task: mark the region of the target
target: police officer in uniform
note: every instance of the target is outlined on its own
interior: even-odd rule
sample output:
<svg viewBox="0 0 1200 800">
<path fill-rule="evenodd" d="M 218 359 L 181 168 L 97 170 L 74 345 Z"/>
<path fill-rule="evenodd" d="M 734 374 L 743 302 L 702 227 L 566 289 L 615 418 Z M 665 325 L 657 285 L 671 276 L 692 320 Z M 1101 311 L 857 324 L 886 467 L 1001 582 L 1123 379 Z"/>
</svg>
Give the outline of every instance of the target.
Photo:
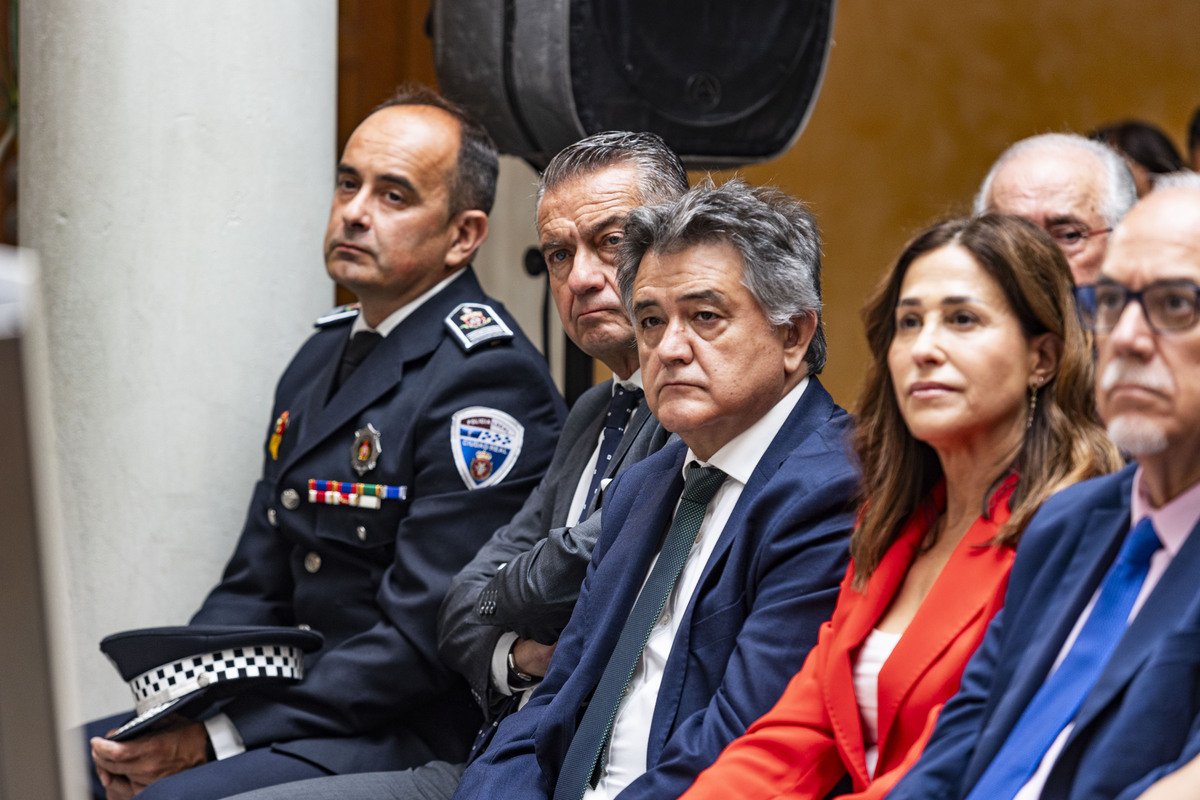
<svg viewBox="0 0 1200 800">
<path fill-rule="evenodd" d="M 450 580 L 497 528 L 511 518 L 546 470 L 565 411 L 541 357 L 497 302 L 485 296 L 468 264 L 487 233 L 497 170 L 496 150 L 483 128 L 458 107 L 425 90 L 409 90 L 391 99 L 358 125 L 342 155 L 325 243 L 327 272 L 356 294 L 362 308 L 326 316 L 286 370 L 278 385 L 264 449 L 264 465 L 239 542 L 222 578 L 191 623 L 296 625 L 321 631 L 325 646 L 307 657 L 303 681 L 238 693 L 200 722 L 175 717 L 143 737 L 119 743 L 101 737 L 129 715 L 89 725 L 101 796 L 216 798 L 275 783 L 329 774 L 404 768 L 436 759 L 462 761 L 480 720 L 465 684 L 437 661 L 436 612 Z"/>
</svg>

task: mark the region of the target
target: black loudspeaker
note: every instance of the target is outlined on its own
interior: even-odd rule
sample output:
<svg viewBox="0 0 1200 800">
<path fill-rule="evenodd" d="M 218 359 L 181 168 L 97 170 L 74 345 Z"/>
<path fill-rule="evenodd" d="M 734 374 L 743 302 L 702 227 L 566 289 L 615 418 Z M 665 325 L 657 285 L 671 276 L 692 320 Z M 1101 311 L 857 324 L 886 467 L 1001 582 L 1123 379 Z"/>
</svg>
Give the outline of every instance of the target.
<svg viewBox="0 0 1200 800">
<path fill-rule="evenodd" d="M 523 157 L 539 170 L 562 148 L 590 134 L 608 130 L 656 131 L 694 169 L 728 168 L 769 159 L 784 153 L 801 133 L 819 91 L 831 43 L 835 0 L 434 0 L 431 13 L 436 65 L 442 92 L 473 110 L 490 130 L 502 152 Z"/>
</svg>

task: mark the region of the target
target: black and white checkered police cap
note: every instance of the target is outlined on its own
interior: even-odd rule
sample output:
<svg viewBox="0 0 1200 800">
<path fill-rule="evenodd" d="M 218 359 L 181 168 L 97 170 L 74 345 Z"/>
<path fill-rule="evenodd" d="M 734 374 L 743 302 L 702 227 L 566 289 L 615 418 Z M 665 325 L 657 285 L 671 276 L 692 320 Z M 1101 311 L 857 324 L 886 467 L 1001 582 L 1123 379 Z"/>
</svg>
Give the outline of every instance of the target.
<svg viewBox="0 0 1200 800">
<path fill-rule="evenodd" d="M 169 712 L 194 716 L 217 700 L 264 682 L 297 681 L 303 679 L 303 653 L 317 651 L 323 645 L 323 637 L 315 631 L 287 626 L 229 626 L 196 625 L 131 630 L 111 635 L 102 640 L 100 647 L 130 686 L 135 702 L 135 716 L 110 734 L 109 738 L 119 741 L 136 738 Z"/>
</svg>

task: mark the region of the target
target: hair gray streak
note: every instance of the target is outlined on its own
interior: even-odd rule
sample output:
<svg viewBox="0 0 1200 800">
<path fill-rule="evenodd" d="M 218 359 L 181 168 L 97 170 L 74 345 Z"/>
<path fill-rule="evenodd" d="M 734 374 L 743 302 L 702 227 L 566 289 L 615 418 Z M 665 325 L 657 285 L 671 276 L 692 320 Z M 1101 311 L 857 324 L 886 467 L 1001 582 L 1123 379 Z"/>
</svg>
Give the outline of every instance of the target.
<svg viewBox="0 0 1200 800">
<path fill-rule="evenodd" d="M 825 363 L 827 346 L 821 318 L 821 249 L 817 223 L 804 204 L 771 187 L 751 187 L 738 177 L 717 188 L 708 178 L 674 202 L 635 209 L 626 220 L 625 235 L 618 252 L 618 284 L 624 305 L 632 317 L 632 288 L 643 256 L 650 252 L 672 254 L 700 244 L 726 240 L 739 252 L 743 262 L 743 282 L 772 324 L 782 325 L 799 316 L 813 314 L 818 325 L 805 357 L 811 375 L 819 374 Z"/>
<path fill-rule="evenodd" d="M 589 136 L 565 148 L 555 155 L 539 178 L 537 200 L 539 204 L 545 192 L 602 169 L 620 165 L 630 165 L 636 168 L 638 175 L 637 197 L 641 203 L 660 203 L 670 201 L 688 190 L 688 180 L 686 170 L 678 156 L 657 134 L 646 132 L 607 131 Z"/>
</svg>

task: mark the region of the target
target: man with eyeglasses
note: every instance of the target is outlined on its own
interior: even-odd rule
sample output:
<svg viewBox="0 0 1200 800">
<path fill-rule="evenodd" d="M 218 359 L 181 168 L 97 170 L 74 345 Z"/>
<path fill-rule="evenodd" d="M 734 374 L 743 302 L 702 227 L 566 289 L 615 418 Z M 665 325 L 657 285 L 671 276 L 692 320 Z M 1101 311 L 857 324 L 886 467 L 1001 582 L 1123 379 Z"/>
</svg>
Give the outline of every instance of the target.
<svg viewBox="0 0 1200 800">
<path fill-rule="evenodd" d="M 996 161 L 985 178 L 975 199 L 975 214 L 993 212 L 1023 216 L 1044 228 L 1060 247 L 1066 257 L 1077 285 L 1084 286 L 1094 282 L 1104 255 L 1108 235 L 1137 199 L 1133 177 L 1121 156 L 1104 144 L 1073 134 L 1044 134 L 1022 140 L 1009 147 Z"/>
<path fill-rule="evenodd" d="M 1050 498 L 1025 531 L 1011 575 L 1005 607 L 965 672 L 959 692 L 945 706 L 921 760 L 888 798 L 967 798 L 971 800 L 1135 798 L 1200 753 L 1200 468 L 1200 175 L 1165 178 L 1115 229 L 1097 283 L 1087 291 L 1096 301 L 1083 318 L 1097 335 L 1097 407 L 1112 439 L 1137 460 L 1118 473 L 1078 484 Z"/>
</svg>

